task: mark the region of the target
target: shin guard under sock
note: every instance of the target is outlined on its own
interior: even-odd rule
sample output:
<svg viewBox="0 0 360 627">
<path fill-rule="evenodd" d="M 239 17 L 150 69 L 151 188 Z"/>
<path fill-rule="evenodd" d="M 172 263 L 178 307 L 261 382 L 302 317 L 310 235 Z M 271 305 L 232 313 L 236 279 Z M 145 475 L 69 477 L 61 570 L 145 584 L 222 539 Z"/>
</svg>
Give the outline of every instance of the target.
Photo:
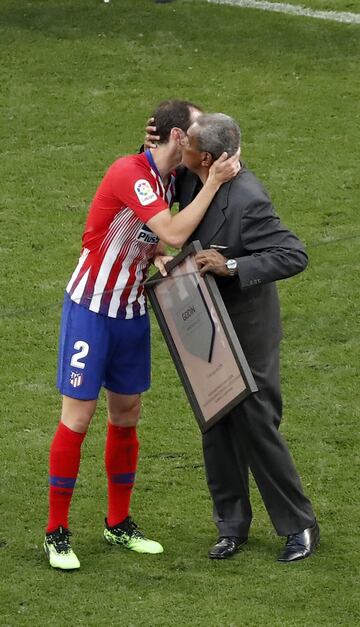
<svg viewBox="0 0 360 627">
<path fill-rule="evenodd" d="M 105 454 L 105 462 L 108 480 L 108 513 L 107 520 L 109 527 L 114 526 L 123 521 L 129 514 L 130 501 L 136 473 L 139 445 L 136 431 L 136 427 L 124 427 L 116 426 L 109 422 L 107 436 Z"/>
<path fill-rule="evenodd" d="M 50 447 L 49 476 L 49 516 L 47 528 L 47 532 L 53 531 L 60 526 L 68 529 L 68 517 L 71 500 L 77 477 L 80 463 L 81 450 L 81 446 L 86 434 L 73 431 L 60 422 Z"/>
</svg>

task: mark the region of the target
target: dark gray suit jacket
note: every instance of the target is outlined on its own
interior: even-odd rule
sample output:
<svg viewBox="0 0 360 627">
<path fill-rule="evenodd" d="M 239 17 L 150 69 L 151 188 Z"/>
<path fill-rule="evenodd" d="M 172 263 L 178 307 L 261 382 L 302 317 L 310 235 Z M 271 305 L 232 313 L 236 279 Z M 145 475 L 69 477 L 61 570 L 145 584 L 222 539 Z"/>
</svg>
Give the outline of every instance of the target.
<svg viewBox="0 0 360 627">
<path fill-rule="evenodd" d="M 199 240 L 204 248 L 209 248 L 211 244 L 227 246 L 223 254 L 228 258 L 236 258 L 238 262 L 238 276 L 231 278 L 215 277 L 217 283 L 249 364 L 257 370 L 260 364 L 279 343 L 281 338 L 281 327 L 278 295 L 275 281 L 289 277 L 303 271 L 307 264 L 307 256 L 299 239 L 280 222 L 266 191 L 252 172 L 243 167 L 239 174 L 231 181 L 222 185 L 212 202 L 205 216 L 189 241 Z M 199 189 L 199 179 L 189 171 L 183 170 L 177 178 L 177 197 L 180 209 L 188 205 L 193 199 Z"/>
</svg>

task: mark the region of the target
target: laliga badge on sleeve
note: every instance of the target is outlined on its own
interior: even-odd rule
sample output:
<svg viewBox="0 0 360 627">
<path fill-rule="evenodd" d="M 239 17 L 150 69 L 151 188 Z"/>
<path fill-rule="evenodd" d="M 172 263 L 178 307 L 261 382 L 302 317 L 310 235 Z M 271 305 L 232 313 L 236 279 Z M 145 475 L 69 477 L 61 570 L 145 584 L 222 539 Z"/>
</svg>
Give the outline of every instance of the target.
<svg viewBox="0 0 360 627">
<path fill-rule="evenodd" d="M 136 181 L 134 186 L 134 190 L 141 205 L 146 206 L 156 201 L 157 197 L 150 184 L 146 179 L 140 179 Z"/>
</svg>

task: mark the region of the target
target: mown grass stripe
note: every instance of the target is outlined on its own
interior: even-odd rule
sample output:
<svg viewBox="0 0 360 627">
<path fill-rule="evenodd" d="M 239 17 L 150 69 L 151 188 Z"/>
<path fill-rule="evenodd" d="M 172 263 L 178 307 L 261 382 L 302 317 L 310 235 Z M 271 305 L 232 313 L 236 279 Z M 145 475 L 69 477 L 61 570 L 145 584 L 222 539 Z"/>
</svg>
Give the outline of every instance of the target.
<svg viewBox="0 0 360 627">
<path fill-rule="evenodd" d="M 270 11 L 294 15 L 304 17 L 308 17 L 339 22 L 343 23 L 360 24 L 360 15 L 355 13 L 323 10 L 316 10 L 305 7 L 301 5 L 291 5 L 287 3 L 283 3 L 277 2 L 273 3 L 265 0 L 208 0 L 209 3 L 223 4 L 227 5 L 236 6 L 242 8 L 251 8 L 266 11 Z"/>
</svg>

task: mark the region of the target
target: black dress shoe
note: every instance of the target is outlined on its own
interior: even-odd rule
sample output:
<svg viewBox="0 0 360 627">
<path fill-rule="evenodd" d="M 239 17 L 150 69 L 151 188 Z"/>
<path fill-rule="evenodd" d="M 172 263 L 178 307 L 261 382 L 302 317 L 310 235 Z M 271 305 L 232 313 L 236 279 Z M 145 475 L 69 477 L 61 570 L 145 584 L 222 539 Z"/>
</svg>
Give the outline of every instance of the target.
<svg viewBox="0 0 360 627">
<path fill-rule="evenodd" d="M 320 541 L 320 529 L 316 521 L 313 526 L 308 528 L 301 532 L 289 535 L 284 548 L 278 557 L 278 561 L 281 562 L 286 563 L 307 558 L 314 552 Z"/>
<path fill-rule="evenodd" d="M 241 546 L 247 542 L 247 538 L 245 537 L 225 536 L 227 537 L 220 537 L 214 546 L 210 550 L 208 555 L 210 559 L 225 559 L 231 557 L 238 552 Z"/>
</svg>

